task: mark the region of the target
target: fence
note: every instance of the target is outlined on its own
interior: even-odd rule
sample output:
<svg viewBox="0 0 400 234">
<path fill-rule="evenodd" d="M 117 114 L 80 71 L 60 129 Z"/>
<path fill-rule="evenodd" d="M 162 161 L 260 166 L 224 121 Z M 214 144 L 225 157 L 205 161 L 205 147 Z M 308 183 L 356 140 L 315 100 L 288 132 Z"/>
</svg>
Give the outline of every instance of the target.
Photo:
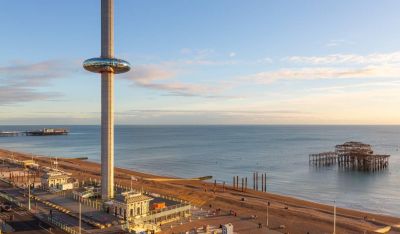
<svg viewBox="0 0 400 234">
<path fill-rule="evenodd" d="M 94 200 L 89 198 L 80 198 L 77 194 L 71 193 L 67 193 L 67 194 L 63 196 L 65 196 L 81 202 L 82 204 L 93 208 L 97 210 L 97 211 L 101 211 L 103 208 L 102 202 L 98 200 Z"/>
<path fill-rule="evenodd" d="M 24 207 L 22 203 L 17 200 L 13 197 L 1 192 L 0 193 L 0 197 L 1 197 L 11 202 L 16 204 L 16 205 L 20 207 Z"/>
<path fill-rule="evenodd" d="M 53 217 L 48 216 L 47 221 L 49 222 L 54 225 L 60 228 L 68 233 L 73 234 L 79 234 L 79 231 L 69 226 L 58 220 Z M 0 192 L 0 197 L 1 197 L 15 204 L 20 207 L 25 208 L 25 206 L 20 202 L 13 197 L 10 197 L 12 196 Z M 34 215 L 38 218 L 43 221 L 45 221 L 47 220 L 43 220 L 43 217 L 36 215 Z"/>
<path fill-rule="evenodd" d="M 171 220 L 176 217 L 181 217 L 186 215 L 190 215 L 191 205 L 181 204 L 177 204 L 179 205 L 172 206 L 162 209 L 153 211 L 148 213 L 146 216 L 134 219 L 134 223 L 140 223 L 151 222 L 155 223 L 162 222 L 161 220 L 166 221 Z M 160 221 L 155 221 L 158 220 Z"/>
<path fill-rule="evenodd" d="M 53 217 L 49 216 L 48 215 L 47 221 L 49 222 L 55 226 L 70 234 L 80 234 L 79 229 L 77 228 L 72 227 L 65 224 L 59 220 Z M 85 233 L 83 230 L 82 231 L 82 233 Z"/>
</svg>

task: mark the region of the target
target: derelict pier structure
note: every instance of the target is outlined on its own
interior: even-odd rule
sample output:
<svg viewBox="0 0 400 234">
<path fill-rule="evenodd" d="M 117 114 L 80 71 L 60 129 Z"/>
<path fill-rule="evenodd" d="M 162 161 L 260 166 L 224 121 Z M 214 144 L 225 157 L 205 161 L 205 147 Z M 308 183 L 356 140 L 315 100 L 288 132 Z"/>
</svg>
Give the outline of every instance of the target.
<svg viewBox="0 0 400 234">
<path fill-rule="evenodd" d="M 309 164 L 319 167 L 320 166 L 328 166 L 338 163 L 339 168 L 371 172 L 382 170 L 387 168 L 389 164 L 389 159 L 390 155 L 378 154 L 374 154 L 371 145 L 358 142 L 351 141 L 340 145 L 335 145 L 335 152 L 325 152 L 314 154 L 309 154 Z"/>
</svg>

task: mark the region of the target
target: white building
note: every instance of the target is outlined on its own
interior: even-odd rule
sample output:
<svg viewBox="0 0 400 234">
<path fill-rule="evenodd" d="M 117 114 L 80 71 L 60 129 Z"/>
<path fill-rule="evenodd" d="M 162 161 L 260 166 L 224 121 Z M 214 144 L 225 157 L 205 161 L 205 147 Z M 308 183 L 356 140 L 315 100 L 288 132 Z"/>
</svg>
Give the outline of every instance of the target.
<svg viewBox="0 0 400 234">
<path fill-rule="evenodd" d="M 233 231 L 233 225 L 230 223 L 222 225 L 222 234 L 231 234 L 235 233 Z"/>
<path fill-rule="evenodd" d="M 130 192 L 125 192 L 121 194 L 116 195 L 114 200 L 112 201 L 111 206 L 109 212 L 114 214 L 114 215 L 124 219 L 125 220 L 131 220 L 137 216 L 141 216 L 146 215 L 149 213 L 150 202 L 153 198 L 147 196 L 133 191 L 128 191 Z"/>
<path fill-rule="evenodd" d="M 51 171 L 44 174 L 41 178 L 41 182 L 43 190 L 44 189 L 52 189 L 50 190 L 56 189 L 63 190 L 72 189 L 73 185 L 72 180 L 69 175 L 66 174 L 61 172 L 55 172 Z"/>
</svg>

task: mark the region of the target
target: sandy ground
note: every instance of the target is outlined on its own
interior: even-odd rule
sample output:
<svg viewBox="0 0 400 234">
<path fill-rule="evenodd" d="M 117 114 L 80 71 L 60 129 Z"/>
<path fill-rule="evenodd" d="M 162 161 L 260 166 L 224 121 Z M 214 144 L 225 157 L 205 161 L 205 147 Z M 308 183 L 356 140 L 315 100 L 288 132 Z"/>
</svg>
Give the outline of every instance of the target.
<svg viewBox="0 0 400 234">
<path fill-rule="evenodd" d="M 267 202 L 270 201 L 269 214 L 269 225 L 271 229 L 278 229 L 282 224 L 286 227 L 279 232 L 292 233 L 333 233 L 333 207 L 326 205 L 281 195 L 250 190 L 243 192 L 237 191 L 228 186 L 223 192 L 222 186 L 218 185 L 215 192 L 213 190 L 214 184 L 200 181 L 160 182 L 139 180 L 133 182 L 133 186 L 138 189 L 142 187 L 148 191 L 177 197 L 189 201 L 194 205 L 212 210 L 219 209 L 223 212 L 228 212 L 232 209 L 238 216 L 219 217 L 218 222 L 222 223 L 231 221 L 246 226 L 238 233 L 268 233 L 256 231 L 259 223 L 266 224 L 266 218 Z M 341 208 L 337 208 L 336 233 L 376 233 L 375 230 L 388 226 L 394 226 L 390 233 L 400 233 L 400 218 Z M 64 159 L 58 159 L 58 167 L 72 173 L 74 177 L 87 180 L 90 178 L 100 180 L 100 165 L 97 163 L 74 159 Z M 115 168 L 115 183 L 130 187 L 130 176 L 149 178 L 159 177 L 154 175 L 131 171 L 126 169 Z M 0 150 L 0 157 L 10 157 L 11 153 L 18 159 L 31 159 L 31 155 L 22 153 Z M 36 158 L 40 165 L 50 165 L 50 158 L 44 156 Z M 192 228 L 204 224 L 207 220 L 193 222 Z M 182 227 L 166 232 L 170 233 L 180 231 Z M 216 223 L 210 217 L 210 224 Z M 251 219 L 252 215 L 258 218 Z M 184 228 L 190 229 L 190 226 Z"/>
</svg>

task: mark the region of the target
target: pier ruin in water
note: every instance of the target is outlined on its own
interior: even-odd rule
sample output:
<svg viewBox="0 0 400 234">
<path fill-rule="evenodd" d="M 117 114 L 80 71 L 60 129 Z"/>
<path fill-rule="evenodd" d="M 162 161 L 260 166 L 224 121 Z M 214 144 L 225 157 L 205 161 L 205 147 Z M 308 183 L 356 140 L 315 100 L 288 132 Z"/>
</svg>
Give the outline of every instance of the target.
<svg viewBox="0 0 400 234">
<path fill-rule="evenodd" d="M 319 167 L 320 166 L 329 166 L 337 163 L 340 168 L 350 169 L 354 170 L 363 171 L 373 172 L 385 169 L 389 166 L 389 159 L 390 155 L 380 154 L 374 154 L 371 145 L 360 142 L 347 142 L 340 145 L 335 145 L 335 152 L 325 152 L 314 154 L 309 154 L 309 164 Z"/>
</svg>

